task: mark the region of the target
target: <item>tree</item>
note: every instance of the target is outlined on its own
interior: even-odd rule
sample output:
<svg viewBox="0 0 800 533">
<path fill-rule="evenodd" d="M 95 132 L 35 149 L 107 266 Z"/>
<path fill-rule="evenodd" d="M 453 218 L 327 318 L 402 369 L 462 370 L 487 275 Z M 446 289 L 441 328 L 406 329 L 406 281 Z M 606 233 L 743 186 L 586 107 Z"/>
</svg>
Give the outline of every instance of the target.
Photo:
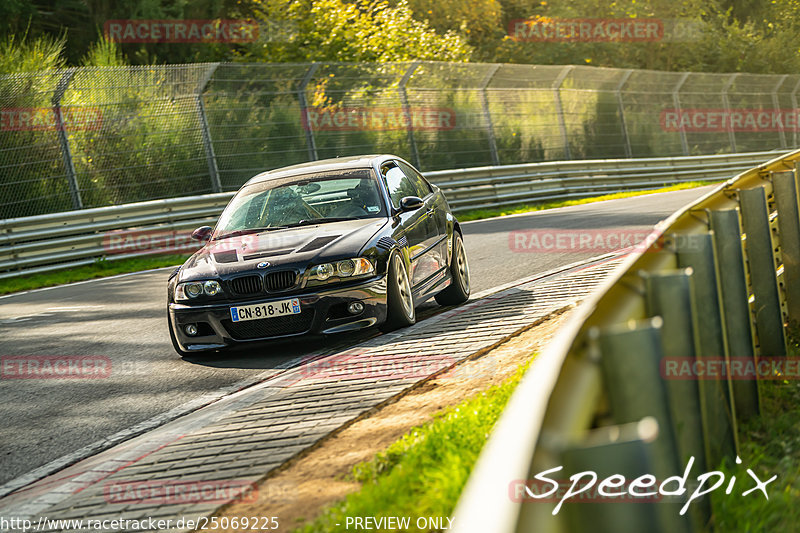
<svg viewBox="0 0 800 533">
<path fill-rule="evenodd" d="M 247 46 L 240 58 L 250 61 L 291 62 L 314 61 L 397 61 L 420 60 L 467 61 L 472 51 L 465 39 L 450 31 L 440 35 L 426 23 L 415 19 L 411 9 L 404 0 L 393 6 L 385 1 L 358 0 L 354 2 L 339 0 L 270 0 L 261 2 L 256 7 L 257 17 L 264 21 L 283 23 L 292 28 L 290 37 L 283 41 L 263 41 Z"/>
</svg>

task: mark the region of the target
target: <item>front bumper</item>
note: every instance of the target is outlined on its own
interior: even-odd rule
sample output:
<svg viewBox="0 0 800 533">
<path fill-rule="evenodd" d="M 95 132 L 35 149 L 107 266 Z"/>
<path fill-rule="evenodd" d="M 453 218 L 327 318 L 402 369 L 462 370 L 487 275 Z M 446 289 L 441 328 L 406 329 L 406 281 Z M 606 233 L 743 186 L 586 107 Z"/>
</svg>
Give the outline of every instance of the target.
<svg viewBox="0 0 800 533">
<path fill-rule="evenodd" d="M 386 275 L 363 282 L 298 294 L 287 294 L 240 302 L 231 302 L 209 305 L 187 305 L 175 303 L 169 303 L 168 316 L 177 342 L 182 350 L 192 352 L 220 349 L 234 344 L 279 339 L 309 334 L 328 334 L 359 330 L 386 321 Z M 230 311 L 231 306 L 250 305 L 296 298 L 300 300 L 301 314 L 236 322 L 232 321 Z M 355 316 L 347 312 L 347 305 L 358 300 L 364 304 L 364 310 Z M 187 335 L 184 328 L 189 324 L 198 325 L 198 334 L 194 336 Z"/>
</svg>

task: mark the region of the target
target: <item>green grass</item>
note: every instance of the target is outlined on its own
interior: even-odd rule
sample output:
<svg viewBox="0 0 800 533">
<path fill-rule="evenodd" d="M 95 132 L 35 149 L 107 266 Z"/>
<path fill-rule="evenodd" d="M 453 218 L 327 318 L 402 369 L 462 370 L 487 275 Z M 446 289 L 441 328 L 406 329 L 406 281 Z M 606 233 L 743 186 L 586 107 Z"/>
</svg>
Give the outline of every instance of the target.
<svg viewBox="0 0 800 533">
<path fill-rule="evenodd" d="M 353 469 L 352 478 L 362 483 L 362 488 L 326 510 L 318 519 L 295 531 L 305 533 L 337 532 L 345 530 L 345 517 L 362 516 L 386 517 L 390 516 L 411 517 L 411 531 L 419 531 L 414 524 L 417 517 L 445 517 L 450 516 L 475 462 L 494 425 L 528 365 L 524 365 L 511 377 L 502 383 L 436 415 L 432 421 L 413 429 L 370 461 L 358 464 Z"/>
<path fill-rule="evenodd" d="M 8 279 L 0 282 L 0 295 L 113 275 L 181 264 L 189 255 L 171 255 L 114 261 L 99 261 L 92 265 L 66 269 L 50 273 L 35 274 Z M 523 204 L 506 208 L 468 210 L 458 214 L 459 221 L 467 221 L 555 208 L 656 193 L 680 190 L 707 185 L 713 182 L 689 182 L 660 189 L 618 193 L 583 199 L 537 204 Z"/>
<path fill-rule="evenodd" d="M 111 261 L 99 260 L 90 265 L 65 269 L 57 271 L 34 274 L 11 278 L 0 281 L 0 294 L 5 294 L 63 284 L 108 276 L 182 264 L 190 255 L 162 255 Z"/>
<path fill-rule="evenodd" d="M 712 493 L 715 532 L 799 531 L 800 525 L 800 432 L 800 384 L 796 381 L 764 381 L 761 385 L 762 399 L 760 416 L 739 425 L 741 466 L 731 461 L 718 469 L 726 474 L 726 479 L 735 474 L 737 488 L 728 496 L 720 489 Z M 779 478 L 767 485 L 768 501 L 759 490 L 742 497 L 742 491 L 751 489 L 755 482 L 746 471 L 749 467 L 763 482 L 777 474 Z M 791 357 L 800 357 L 798 337 L 794 336 L 789 352 Z"/>
<path fill-rule="evenodd" d="M 457 219 L 462 222 L 530 212 L 569 206 L 585 204 L 609 200 L 625 198 L 651 194 L 675 191 L 699 187 L 716 183 L 711 181 L 692 181 L 657 189 L 631 191 L 608 194 L 600 196 L 580 199 L 528 204 L 520 204 L 502 208 L 473 209 L 457 212 Z"/>
</svg>

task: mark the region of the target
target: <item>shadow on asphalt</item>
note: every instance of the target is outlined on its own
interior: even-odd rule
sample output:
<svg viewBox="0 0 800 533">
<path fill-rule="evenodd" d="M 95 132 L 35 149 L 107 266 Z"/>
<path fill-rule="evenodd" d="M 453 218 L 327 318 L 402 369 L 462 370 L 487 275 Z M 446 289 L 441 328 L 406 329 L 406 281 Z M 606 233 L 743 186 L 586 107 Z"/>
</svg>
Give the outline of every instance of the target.
<svg viewBox="0 0 800 533">
<path fill-rule="evenodd" d="M 310 357 L 320 354 L 333 353 L 347 349 L 381 334 L 376 326 L 362 331 L 326 336 L 301 336 L 275 341 L 259 343 L 249 343 L 214 352 L 193 354 L 182 358 L 185 363 L 201 366 L 219 368 L 259 369 L 276 368 L 277 364 L 292 358 L 306 356 Z M 434 302 L 426 302 L 417 308 L 417 322 L 422 321 L 453 307 L 441 307 Z"/>
</svg>

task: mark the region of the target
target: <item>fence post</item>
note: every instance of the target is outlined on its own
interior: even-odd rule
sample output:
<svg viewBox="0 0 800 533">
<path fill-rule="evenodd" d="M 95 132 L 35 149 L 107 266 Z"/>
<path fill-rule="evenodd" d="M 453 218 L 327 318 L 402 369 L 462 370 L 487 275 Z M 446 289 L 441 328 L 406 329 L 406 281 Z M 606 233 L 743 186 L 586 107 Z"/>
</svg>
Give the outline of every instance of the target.
<svg viewBox="0 0 800 533">
<path fill-rule="evenodd" d="M 773 108 L 773 112 L 779 112 L 780 107 L 780 103 L 778 97 L 778 90 L 788 78 L 788 74 L 784 74 L 780 79 L 780 80 L 775 87 L 772 93 Z M 778 129 L 782 149 L 787 149 L 787 142 L 784 128 L 783 126 Z"/>
<path fill-rule="evenodd" d="M 800 79 L 799 79 L 793 90 L 791 94 L 792 109 L 794 110 L 798 109 L 798 105 L 797 94 L 798 90 L 800 90 Z M 798 146 L 798 128 L 792 128 L 793 136 L 793 147 Z"/>
<path fill-rule="evenodd" d="M 565 66 L 552 85 L 552 89 L 554 94 L 554 101 L 565 154 L 564 158 L 568 160 L 572 159 L 569 144 L 560 92 L 561 85 L 566 77 L 571 71 L 574 68 L 571 66 Z"/>
<path fill-rule="evenodd" d="M 672 92 L 673 104 L 680 120 L 681 114 L 681 106 L 679 94 L 682 87 L 687 80 L 690 74 L 689 72 L 684 72 Z M 688 142 L 685 129 L 680 125 L 679 130 L 683 155 L 688 156 L 689 152 Z"/>
<path fill-rule="evenodd" d="M 487 128 L 487 134 L 493 165 L 500 165 L 499 154 L 493 128 L 493 123 L 489 107 L 487 95 L 487 87 L 500 67 L 499 63 L 491 66 L 491 67 L 481 85 L 482 108 Z"/>
<path fill-rule="evenodd" d="M 625 152 L 627 158 L 633 158 L 632 149 L 630 137 L 628 131 L 626 122 L 623 102 L 621 92 L 630 77 L 633 73 L 633 69 L 628 69 L 623 75 L 621 80 L 616 89 L 616 96 L 622 132 L 625 142 Z"/>
<path fill-rule="evenodd" d="M 220 64 L 215 62 L 209 68 L 201 80 L 197 88 L 196 99 L 204 147 L 210 176 L 212 191 L 216 193 L 222 192 L 222 189 L 218 166 L 211 137 L 204 103 L 203 94 L 214 73 Z"/>
<path fill-rule="evenodd" d="M 415 140 L 410 108 L 407 96 L 406 86 L 411 76 L 421 62 L 414 61 L 404 75 L 399 84 L 398 88 L 404 113 L 408 117 L 407 126 L 408 141 L 414 163 L 417 168 L 421 170 L 421 164 L 420 157 Z"/>
<path fill-rule="evenodd" d="M 723 88 L 722 95 L 723 104 L 726 112 L 726 116 L 731 118 L 731 111 L 728 92 L 739 74 L 736 73 L 731 75 L 729 79 Z M 727 125 L 728 135 L 732 153 L 736 153 L 737 151 L 735 135 L 732 124 L 732 120 L 728 118 Z"/>
<path fill-rule="evenodd" d="M 57 84 L 55 92 L 51 100 L 56 122 L 56 129 L 62 151 L 67 179 L 74 209 L 83 209 L 83 204 L 77 179 L 74 164 L 72 157 L 67 134 L 61 108 L 61 101 L 77 69 L 73 67 L 66 70 Z"/>
<path fill-rule="evenodd" d="M 303 79 L 300 86 L 297 91 L 301 114 L 301 121 L 305 126 L 309 160 L 314 161 L 318 160 L 318 155 L 311 123 L 308 119 L 307 108 L 306 88 L 319 66 L 319 63 L 315 62 L 310 66 Z"/>
</svg>

